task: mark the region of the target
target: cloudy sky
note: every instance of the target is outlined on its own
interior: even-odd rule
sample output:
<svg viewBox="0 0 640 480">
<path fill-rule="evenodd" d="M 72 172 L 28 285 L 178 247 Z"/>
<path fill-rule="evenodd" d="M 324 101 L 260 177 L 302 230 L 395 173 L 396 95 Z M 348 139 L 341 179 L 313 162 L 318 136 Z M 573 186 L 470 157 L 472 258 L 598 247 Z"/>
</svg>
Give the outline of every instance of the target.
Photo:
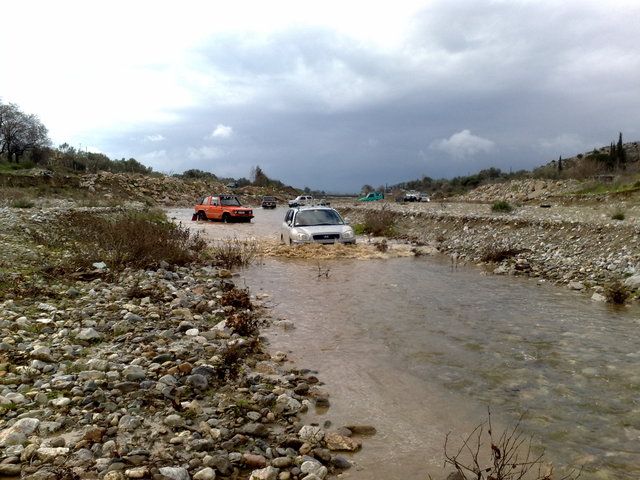
<svg viewBox="0 0 640 480">
<path fill-rule="evenodd" d="M 640 1 L 564 1 L 396 0 L 392 2 L 276 0 L 192 1 L 19 1 L 3 4 L 0 34 L 0 99 L 39 115 L 54 141 L 105 153 L 112 158 L 133 157 L 161 172 L 178 173 L 194 167 L 224 176 L 248 176 L 252 166 L 259 165 L 270 176 L 290 184 L 333 191 L 357 191 L 364 184 L 390 184 L 427 175 L 435 178 L 465 175 L 493 165 L 504 170 L 527 168 L 610 143 L 621 130 L 626 140 L 640 140 Z"/>
</svg>

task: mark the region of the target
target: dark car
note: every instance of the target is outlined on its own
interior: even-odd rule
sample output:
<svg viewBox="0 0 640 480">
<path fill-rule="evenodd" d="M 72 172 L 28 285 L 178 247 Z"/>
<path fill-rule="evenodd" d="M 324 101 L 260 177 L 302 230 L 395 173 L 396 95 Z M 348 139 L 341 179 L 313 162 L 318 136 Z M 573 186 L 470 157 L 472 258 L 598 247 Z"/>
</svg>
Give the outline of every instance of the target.
<svg viewBox="0 0 640 480">
<path fill-rule="evenodd" d="M 262 202 L 261 204 L 262 208 L 269 209 L 267 208 L 275 209 L 277 205 L 276 198 L 272 196 L 265 196 L 262 198 Z"/>
</svg>

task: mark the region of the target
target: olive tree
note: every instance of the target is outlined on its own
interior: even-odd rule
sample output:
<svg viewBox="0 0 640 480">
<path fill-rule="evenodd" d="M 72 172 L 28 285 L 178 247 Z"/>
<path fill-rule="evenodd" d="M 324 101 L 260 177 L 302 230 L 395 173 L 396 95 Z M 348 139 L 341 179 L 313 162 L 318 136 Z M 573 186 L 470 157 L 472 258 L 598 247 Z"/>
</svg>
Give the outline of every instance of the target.
<svg viewBox="0 0 640 480">
<path fill-rule="evenodd" d="M 47 129 L 42 123 L 36 115 L 23 113 L 17 105 L 10 103 L 7 104 L 0 102 L 0 156 L 5 156 L 11 161 L 19 162 L 20 158 L 28 151 L 48 146 L 50 142 Z"/>
</svg>

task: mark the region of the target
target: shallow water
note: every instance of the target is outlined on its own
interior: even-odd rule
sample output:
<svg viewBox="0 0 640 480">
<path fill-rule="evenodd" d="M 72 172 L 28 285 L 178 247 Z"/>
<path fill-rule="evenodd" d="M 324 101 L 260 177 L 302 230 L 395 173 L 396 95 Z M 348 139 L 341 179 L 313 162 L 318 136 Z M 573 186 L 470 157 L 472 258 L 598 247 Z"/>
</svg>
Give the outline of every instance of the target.
<svg viewBox="0 0 640 480">
<path fill-rule="evenodd" d="M 449 261 L 435 256 L 381 260 L 303 260 L 265 259 L 242 274 L 253 294 L 269 294 L 272 316 L 294 321 L 296 328 L 288 332 L 273 327 L 268 333 L 273 349 L 286 350 L 297 366 L 317 369 L 332 396 L 329 411 L 314 414 L 319 421 L 330 420 L 337 426 L 348 423 L 367 423 L 378 427 L 378 435 L 364 439 L 364 450 L 352 458 L 362 469 L 348 471 L 347 478 L 381 478 L 390 479 L 425 478 L 427 472 L 437 475 L 443 459 L 443 440 L 448 431 L 453 431 L 452 444 L 485 418 L 488 404 L 502 425 L 512 422 L 523 412 L 528 412 L 522 428 L 547 448 L 547 457 L 557 465 L 584 466 L 583 478 L 640 478 L 640 345 L 636 338 L 640 317 L 638 308 L 614 309 L 558 287 L 537 284 L 534 280 L 483 275 L 481 269 L 468 267 L 451 268 Z M 271 212 L 261 217 L 259 210 L 253 225 L 204 224 L 207 235 L 218 238 L 236 230 L 275 238 L 280 215 Z M 317 273 L 328 272 L 328 278 Z"/>
</svg>

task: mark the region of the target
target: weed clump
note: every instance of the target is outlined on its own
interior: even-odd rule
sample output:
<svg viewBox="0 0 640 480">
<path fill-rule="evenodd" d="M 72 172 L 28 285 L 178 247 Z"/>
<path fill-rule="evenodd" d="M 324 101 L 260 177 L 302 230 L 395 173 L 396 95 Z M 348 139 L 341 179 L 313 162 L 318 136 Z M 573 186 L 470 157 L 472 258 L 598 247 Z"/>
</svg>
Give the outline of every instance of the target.
<svg viewBox="0 0 640 480">
<path fill-rule="evenodd" d="M 629 299 L 631 295 L 630 289 L 619 280 L 615 280 L 605 285 L 604 290 L 604 294 L 607 302 L 612 304 L 619 305 L 624 305 Z"/>
<path fill-rule="evenodd" d="M 612 221 L 613 220 L 617 220 L 621 221 L 625 219 L 625 214 L 621 209 L 617 209 L 611 216 Z"/>
<path fill-rule="evenodd" d="M 376 236 L 392 236 L 395 232 L 396 214 L 385 206 L 380 209 L 375 211 L 367 211 L 364 217 L 363 228 L 364 233 L 370 234 Z"/>
<path fill-rule="evenodd" d="M 513 210 L 513 206 L 508 202 L 504 200 L 500 200 L 493 203 L 491 209 L 493 212 L 502 213 L 507 213 L 512 211 Z"/>
<path fill-rule="evenodd" d="M 231 239 L 219 241 L 209 248 L 208 252 L 212 259 L 213 263 L 220 267 L 228 269 L 240 266 L 245 266 L 251 263 L 257 254 L 258 249 L 255 242 L 246 240 L 241 240 L 237 239 Z"/>
<path fill-rule="evenodd" d="M 513 258 L 523 251 L 520 249 L 516 249 L 509 247 L 489 246 L 483 253 L 481 257 L 481 262 L 492 263 L 499 263 L 506 259 Z"/>
<path fill-rule="evenodd" d="M 32 201 L 24 198 L 18 198 L 12 201 L 11 200 L 10 206 L 14 208 L 18 208 L 27 209 L 33 208 L 36 204 Z"/>
<path fill-rule="evenodd" d="M 251 310 L 253 307 L 251 303 L 250 297 L 247 289 L 243 289 L 233 288 L 223 293 L 219 303 L 223 306 L 229 306 L 236 310 Z"/>
</svg>

